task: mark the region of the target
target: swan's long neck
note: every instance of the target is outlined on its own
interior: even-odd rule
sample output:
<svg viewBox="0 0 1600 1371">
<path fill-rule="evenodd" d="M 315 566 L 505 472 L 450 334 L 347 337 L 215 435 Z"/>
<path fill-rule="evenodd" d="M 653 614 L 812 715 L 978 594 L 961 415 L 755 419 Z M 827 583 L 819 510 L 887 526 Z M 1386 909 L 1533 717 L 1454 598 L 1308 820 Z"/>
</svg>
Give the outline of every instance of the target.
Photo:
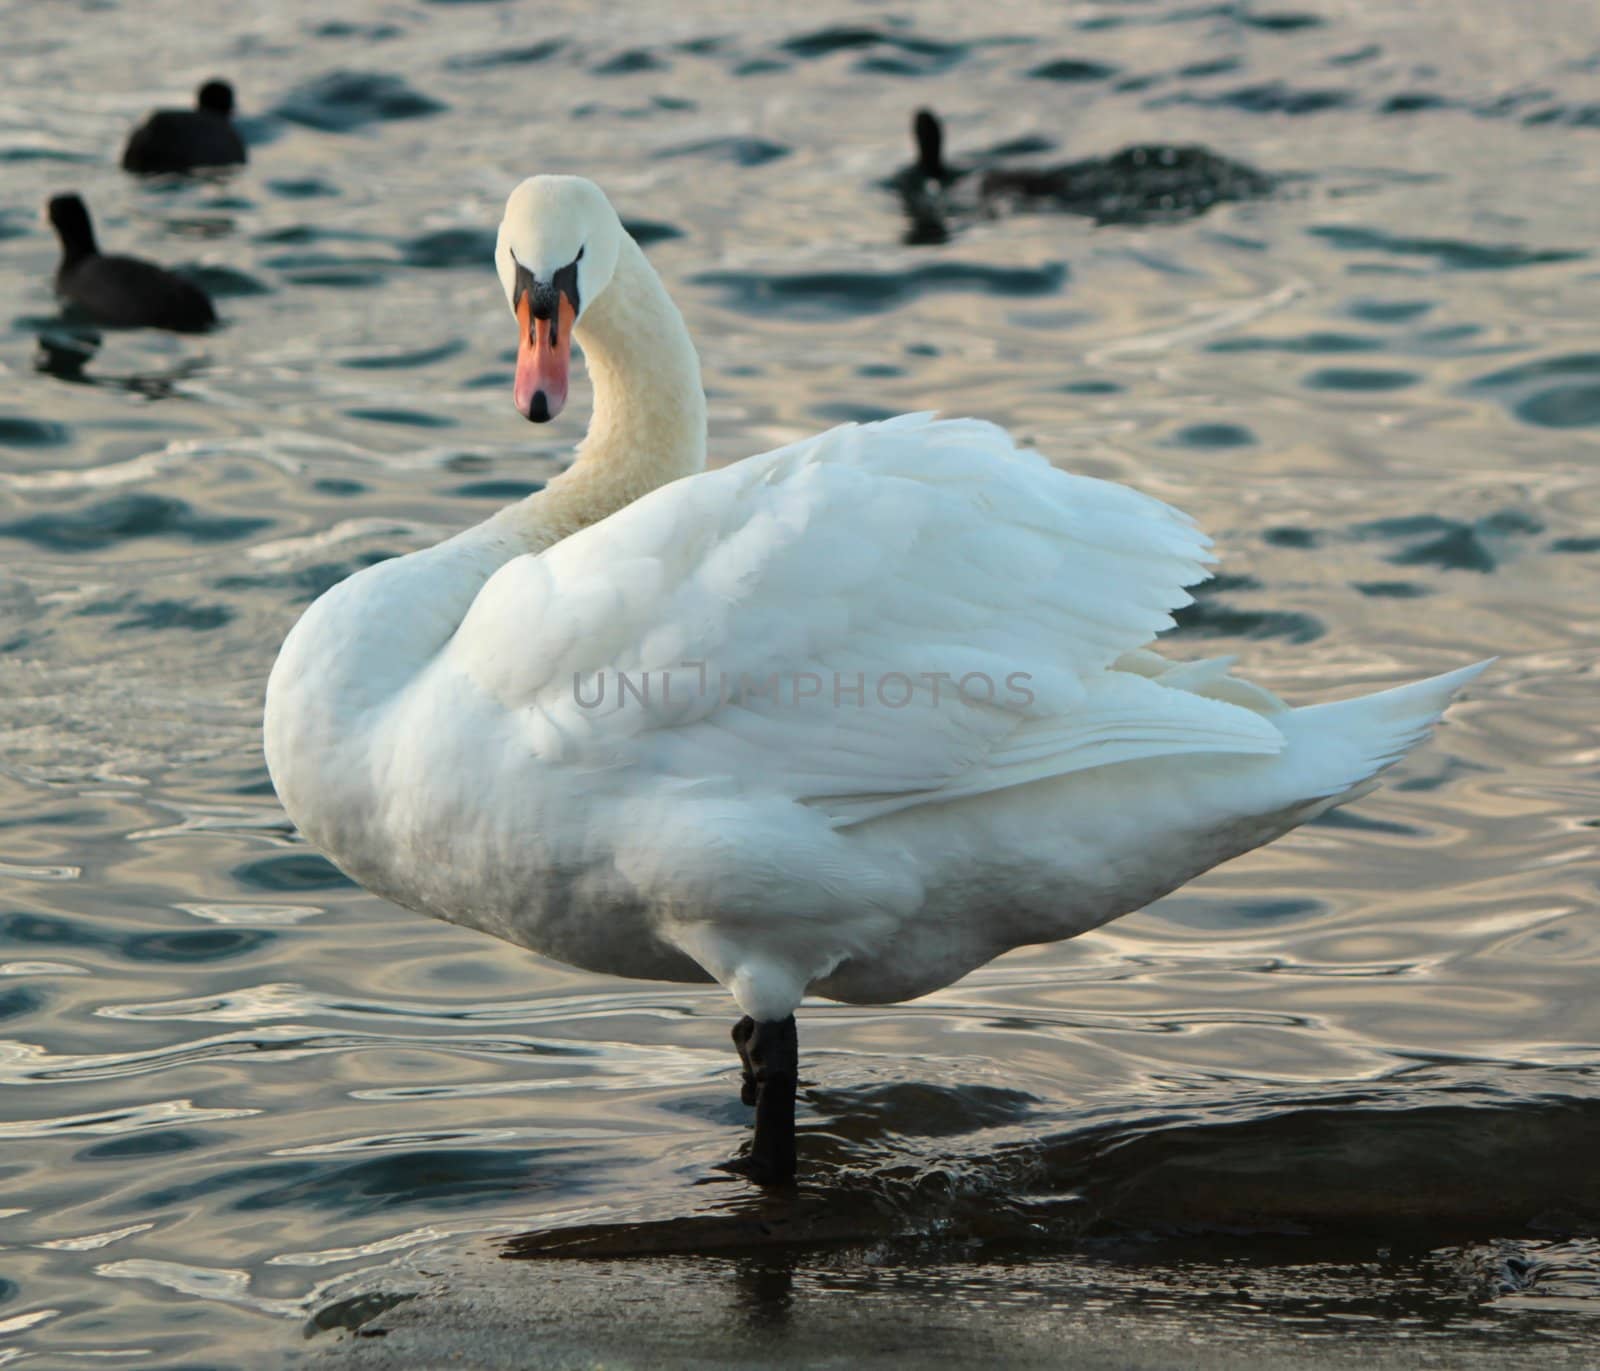
<svg viewBox="0 0 1600 1371">
<path fill-rule="evenodd" d="M 268 686 L 265 749 L 276 786 L 290 812 L 305 828 L 314 795 L 337 779 L 341 740 L 360 729 L 356 719 L 384 703 L 428 665 L 455 633 L 482 587 L 499 567 L 520 554 L 539 551 L 616 511 L 658 486 L 704 468 L 706 444 L 705 404 L 697 356 L 681 316 L 635 242 L 624 236 L 614 277 L 583 314 L 578 334 L 593 383 L 594 411 L 576 463 L 546 488 L 437 546 L 368 568 L 334 587 L 309 609 L 285 641 Z"/>
<path fill-rule="evenodd" d="M 625 506 L 657 486 L 704 469 L 706 454 L 706 412 L 698 359 L 682 317 L 636 243 L 624 234 L 613 279 L 582 315 L 576 334 L 593 387 L 593 414 L 575 464 L 544 491 L 503 514 L 520 531 L 532 550 L 538 550 Z"/>
</svg>

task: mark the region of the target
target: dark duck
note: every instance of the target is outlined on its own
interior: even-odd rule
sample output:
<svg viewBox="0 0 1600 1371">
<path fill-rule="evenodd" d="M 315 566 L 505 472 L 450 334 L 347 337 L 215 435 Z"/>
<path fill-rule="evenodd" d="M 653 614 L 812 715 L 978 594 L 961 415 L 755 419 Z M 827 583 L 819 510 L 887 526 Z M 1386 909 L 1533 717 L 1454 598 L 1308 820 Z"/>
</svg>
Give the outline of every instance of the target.
<svg viewBox="0 0 1600 1371">
<path fill-rule="evenodd" d="M 199 89 L 194 109 L 163 109 L 152 112 L 130 135 L 122 156 L 122 169 L 137 173 L 181 173 L 200 168 L 219 167 L 245 163 L 247 156 L 245 146 L 231 119 L 235 96 L 231 86 L 222 80 L 210 80 Z"/>
<path fill-rule="evenodd" d="M 1129 146 L 1111 155 L 1039 167 L 995 166 L 953 166 L 944 160 L 942 124 L 930 110 L 918 110 L 913 122 L 918 160 L 893 178 L 913 225 L 907 241 L 941 241 L 923 234 L 930 218 L 952 208 L 950 190 L 962 181 L 969 193 L 975 187 L 978 210 L 992 213 L 1008 206 L 1054 210 L 1088 218 L 1099 224 L 1138 224 L 1193 218 L 1219 203 L 1259 197 L 1273 190 L 1273 177 L 1196 145 L 1154 144 Z M 986 160 L 1038 149 L 1038 143 L 1009 143 L 987 151 Z"/>
<path fill-rule="evenodd" d="M 153 327 L 187 332 L 205 330 L 217 321 L 211 300 L 200 287 L 153 263 L 132 257 L 99 253 L 88 211 L 82 199 L 73 193 L 54 197 L 49 203 L 48 214 L 62 245 L 62 258 L 55 276 L 55 292 L 71 307 L 95 323 L 116 327 Z"/>
</svg>

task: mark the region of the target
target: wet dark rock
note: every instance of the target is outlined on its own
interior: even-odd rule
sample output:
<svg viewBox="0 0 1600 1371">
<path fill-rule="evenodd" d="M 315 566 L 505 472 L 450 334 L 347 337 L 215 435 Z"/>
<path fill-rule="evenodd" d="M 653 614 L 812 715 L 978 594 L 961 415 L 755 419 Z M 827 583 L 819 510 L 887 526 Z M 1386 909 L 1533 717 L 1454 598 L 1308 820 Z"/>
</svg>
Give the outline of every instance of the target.
<svg viewBox="0 0 1600 1371">
<path fill-rule="evenodd" d="M 1102 1172 L 1091 1183 L 1093 1191 L 1111 1203 L 1122 1223 L 1157 1222 L 1167 1230 L 1188 1224 L 1273 1228 L 1314 1226 L 1318 1231 L 1355 1230 L 1391 1235 L 1411 1224 L 1483 1231 L 1506 1225 L 1520 1228 L 1558 1196 L 1582 1209 L 1600 1205 L 1600 1178 L 1578 1176 L 1572 1164 L 1574 1146 L 1600 1146 L 1600 1111 L 1593 1100 L 1527 1101 L 1482 1088 L 1455 1092 L 1451 1100 L 1388 1101 L 1382 1089 L 1276 1109 L 1263 1118 L 1154 1132 L 1117 1150 L 1114 1177 Z M 1225 1173 L 1226 1186 L 1211 1184 Z"/>
<path fill-rule="evenodd" d="M 363 1327 L 379 1316 L 416 1297 L 414 1293 L 371 1292 L 333 1302 L 317 1309 L 306 1322 L 304 1331 L 307 1338 L 327 1331 L 346 1330 L 363 1337 Z"/>
</svg>

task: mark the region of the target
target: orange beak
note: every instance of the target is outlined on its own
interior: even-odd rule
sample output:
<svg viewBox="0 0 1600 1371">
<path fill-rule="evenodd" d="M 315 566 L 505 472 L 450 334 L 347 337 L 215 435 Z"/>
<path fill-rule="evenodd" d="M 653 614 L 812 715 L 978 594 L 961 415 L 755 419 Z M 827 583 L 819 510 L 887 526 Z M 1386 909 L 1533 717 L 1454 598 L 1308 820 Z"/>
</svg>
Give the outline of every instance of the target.
<svg viewBox="0 0 1600 1371">
<path fill-rule="evenodd" d="M 545 422 L 561 412 L 567 396 L 571 338 L 574 315 L 572 304 L 564 293 L 557 294 L 556 312 L 551 318 L 539 319 L 532 317 L 532 292 L 524 292 L 516 307 L 520 338 L 514 386 L 514 401 L 518 410 L 532 422 Z"/>
</svg>

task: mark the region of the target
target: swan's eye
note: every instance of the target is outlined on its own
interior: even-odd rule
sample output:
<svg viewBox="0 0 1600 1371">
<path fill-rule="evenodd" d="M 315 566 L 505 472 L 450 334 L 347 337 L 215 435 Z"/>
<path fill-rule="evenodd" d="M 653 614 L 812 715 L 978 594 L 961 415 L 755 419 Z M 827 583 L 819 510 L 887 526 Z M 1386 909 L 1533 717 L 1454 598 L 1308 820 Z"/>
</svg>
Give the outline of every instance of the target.
<svg viewBox="0 0 1600 1371">
<path fill-rule="evenodd" d="M 518 261 L 514 253 L 510 255 L 514 268 L 514 280 L 512 298 L 513 309 L 517 307 L 525 294 L 537 291 L 537 280 L 529 270 Z"/>
<path fill-rule="evenodd" d="M 584 251 L 581 247 L 572 262 L 554 272 L 551 284 L 558 293 L 566 295 L 572 305 L 575 316 L 580 310 L 580 302 L 578 282 L 578 263 L 583 259 Z"/>
</svg>

